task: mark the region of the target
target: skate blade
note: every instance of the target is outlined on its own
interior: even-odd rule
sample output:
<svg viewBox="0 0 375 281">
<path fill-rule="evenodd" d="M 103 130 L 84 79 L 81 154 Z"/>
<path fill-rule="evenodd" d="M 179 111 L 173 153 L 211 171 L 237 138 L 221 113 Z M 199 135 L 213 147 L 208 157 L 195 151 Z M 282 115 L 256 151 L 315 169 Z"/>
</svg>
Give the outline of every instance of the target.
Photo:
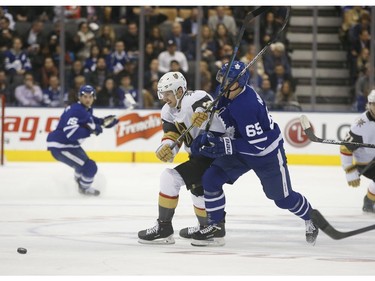
<svg viewBox="0 0 375 281">
<path fill-rule="evenodd" d="M 223 238 L 212 238 L 214 239 L 202 240 L 193 240 L 191 243 L 192 246 L 205 247 L 213 247 L 224 246 L 225 244 L 225 239 Z"/>
<path fill-rule="evenodd" d="M 149 244 L 160 245 L 164 245 L 175 244 L 175 240 L 174 240 L 173 236 L 170 236 L 166 238 L 162 238 L 153 240 L 148 240 L 138 239 L 138 243 L 143 244 Z"/>
</svg>

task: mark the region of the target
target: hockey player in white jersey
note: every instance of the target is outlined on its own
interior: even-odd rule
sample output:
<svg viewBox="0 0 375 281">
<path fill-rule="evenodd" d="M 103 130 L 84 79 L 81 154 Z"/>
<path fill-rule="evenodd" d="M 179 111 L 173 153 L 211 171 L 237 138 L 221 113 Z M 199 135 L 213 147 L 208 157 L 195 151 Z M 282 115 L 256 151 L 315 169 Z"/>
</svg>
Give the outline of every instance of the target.
<svg viewBox="0 0 375 281">
<path fill-rule="evenodd" d="M 340 150 L 341 164 L 346 174 L 346 178 L 349 186 L 356 188 L 356 187 L 360 186 L 360 175 L 363 174 L 363 176 L 372 180 L 369 184 L 366 196 L 364 197 L 363 210 L 364 212 L 375 213 L 375 163 L 370 163 L 375 157 L 375 148 L 358 147 L 354 145 L 341 145 Z M 352 142 L 375 144 L 375 89 L 370 92 L 368 96 L 367 110 L 358 117 L 356 119 L 352 125 L 345 140 Z"/>
<path fill-rule="evenodd" d="M 172 169 L 167 168 L 161 175 L 160 180 L 160 190 L 158 198 L 158 203 L 159 215 L 155 226 L 148 229 L 142 230 L 138 232 L 139 243 L 154 244 L 174 244 L 172 220 L 178 203 L 180 189 L 184 186 L 190 190 L 195 213 L 199 223 L 196 227 L 188 227 L 180 230 L 179 235 L 184 238 L 191 238 L 192 234 L 207 224 L 207 219 L 201 181 L 202 174 L 209 166 L 213 160 L 207 157 L 202 156 L 194 157 L 190 155 L 190 146 L 192 142 L 199 134 L 203 132 L 206 124 L 208 115 L 204 112 L 207 105 L 212 101 L 212 97 L 203 90 L 187 91 L 187 83 L 185 77 L 179 72 L 168 72 L 161 77 L 158 83 L 158 97 L 166 103 L 161 110 L 161 115 L 164 133 L 161 144 L 156 151 L 156 155 L 162 162 L 172 162 L 174 158 L 179 151 L 181 144 L 171 148 L 185 130 L 194 124 L 194 128 L 184 137 L 183 142 L 186 150 L 189 154 L 189 160 L 179 165 Z M 211 126 L 212 130 L 223 132 L 223 127 L 218 120 L 214 118 Z"/>
</svg>

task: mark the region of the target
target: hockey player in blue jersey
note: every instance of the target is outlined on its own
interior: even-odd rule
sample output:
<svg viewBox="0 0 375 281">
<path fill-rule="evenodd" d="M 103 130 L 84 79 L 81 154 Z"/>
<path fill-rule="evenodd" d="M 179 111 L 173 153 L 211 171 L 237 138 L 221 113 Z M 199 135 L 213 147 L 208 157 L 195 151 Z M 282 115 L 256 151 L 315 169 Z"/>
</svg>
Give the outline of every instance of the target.
<svg viewBox="0 0 375 281">
<path fill-rule="evenodd" d="M 51 153 L 55 159 L 66 164 L 74 169 L 75 173 L 74 177 L 78 185 L 78 189 L 81 194 L 97 196 L 101 193 L 99 191 L 91 187 L 95 176 L 97 172 L 97 166 L 95 162 L 89 158 L 81 146 L 82 142 L 93 134 L 98 135 L 102 133 L 102 126 L 106 128 L 110 128 L 114 126 L 118 123 L 118 119 L 113 114 L 104 118 L 99 118 L 94 116 L 92 106 L 96 97 L 96 90 L 90 85 L 83 85 L 78 92 L 78 102 L 66 107 L 60 119 L 56 129 L 48 134 L 47 141 L 47 148 Z"/>
<path fill-rule="evenodd" d="M 318 233 L 318 229 L 313 223 L 310 217 L 311 206 L 308 200 L 301 194 L 292 189 L 283 142 L 282 135 L 278 125 L 273 120 L 263 100 L 252 87 L 247 84 L 249 74 L 247 70 L 243 74 L 220 99 L 216 108 L 219 115 L 222 119 L 226 129 L 226 134 L 219 136 L 207 132 L 194 140 L 192 147 L 193 153 L 210 157 L 215 159 L 202 177 L 202 183 L 204 190 L 205 205 L 209 223 L 207 227 L 193 234 L 193 240 L 192 245 L 199 246 L 224 245 L 225 227 L 225 195 L 223 189 L 224 183 L 232 184 L 242 175 L 253 170 L 259 178 L 266 196 L 273 201 L 279 208 L 288 210 L 305 221 L 306 230 L 305 235 L 307 243 L 315 244 Z M 229 85 L 247 66 L 243 63 L 235 60 L 228 73 L 228 78 L 225 85 Z M 217 80 L 221 83 L 229 64 L 225 64 L 218 73 Z"/>
</svg>

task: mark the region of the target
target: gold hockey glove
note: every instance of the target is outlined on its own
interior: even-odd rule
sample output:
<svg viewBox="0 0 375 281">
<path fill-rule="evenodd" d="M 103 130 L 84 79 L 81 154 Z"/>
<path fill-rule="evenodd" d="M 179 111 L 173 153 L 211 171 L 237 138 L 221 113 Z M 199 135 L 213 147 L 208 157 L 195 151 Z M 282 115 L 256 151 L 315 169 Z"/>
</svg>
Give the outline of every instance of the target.
<svg viewBox="0 0 375 281">
<path fill-rule="evenodd" d="M 163 144 L 157 149 L 156 154 L 157 158 L 164 162 L 170 162 L 173 160 L 174 156 L 174 155 L 171 148 L 168 144 Z"/>
</svg>

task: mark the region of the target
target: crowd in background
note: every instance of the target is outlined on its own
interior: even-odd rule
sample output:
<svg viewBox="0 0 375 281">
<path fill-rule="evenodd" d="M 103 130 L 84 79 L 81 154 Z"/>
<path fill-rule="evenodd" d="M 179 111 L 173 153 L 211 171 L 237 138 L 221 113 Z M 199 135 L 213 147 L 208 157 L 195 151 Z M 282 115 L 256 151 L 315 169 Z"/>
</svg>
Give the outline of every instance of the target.
<svg viewBox="0 0 375 281">
<path fill-rule="evenodd" d="M 348 67 L 350 75 L 350 81 L 353 86 L 354 96 L 353 110 L 363 112 L 365 108 L 367 100 L 367 96 L 371 90 L 369 83 L 370 54 L 370 30 L 371 16 L 369 7 L 355 6 L 344 6 L 341 11 L 342 17 L 342 23 L 339 32 L 339 37 L 343 46 L 347 52 Z"/>
<path fill-rule="evenodd" d="M 145 39 L 144 54 L 140 54 L 139 38 L 139 7 L 99 6 L 64 6 L 65 53 L 61 56 L 60 43 L 60 22 L 62 7 L 9 7 L 1 6 L 0 11 L 0 93 L 6 95 L 8 106 L 62 106 L 75 102 L 78 90 L 84 84 L 92 84 L 97 90 L 96 107 L 127 107 L 124 95 L 129 92 L 144 108 L 159 108 L 163 105 L 157 97 L 157 82 L 163 74 L 169 71 L 179 71 L 186 76 L 189 88 L 202 89 L 214 95 L 217 86 L 216 73 L 232 56 L 238 31 L 247 12 L 251 11 L 255 7 L 203 7 L 203 13 L 201 34 L 197 34 L 198 9 L 194 7 L 145 7 Z M 250 69 L 252 85 L 256 88 L 271 109 L 294 109 L 299 107 L 295 91 L 295 86 L 288 49 L 287 30 Z M 267 44 L 279 30 L 284 20 L 280 9 L 271 9 L 260 17 L 260 48 Z M 257 53 L 254 37 L 254 30 L 252 26 L 245 31 L 236 59 L 249 63 Z M 198 35 L 201 39 L 201 60 L 199 64 L 201 85 L 194 85 L 196 57 L 196 39 Z M 143 92 L 138 94 L 138 56 L 143 56 L 144 65 Z M 59 63 L 62 57 L 65 63 L 64 84 L 60 83 Z"/>
</svg>

